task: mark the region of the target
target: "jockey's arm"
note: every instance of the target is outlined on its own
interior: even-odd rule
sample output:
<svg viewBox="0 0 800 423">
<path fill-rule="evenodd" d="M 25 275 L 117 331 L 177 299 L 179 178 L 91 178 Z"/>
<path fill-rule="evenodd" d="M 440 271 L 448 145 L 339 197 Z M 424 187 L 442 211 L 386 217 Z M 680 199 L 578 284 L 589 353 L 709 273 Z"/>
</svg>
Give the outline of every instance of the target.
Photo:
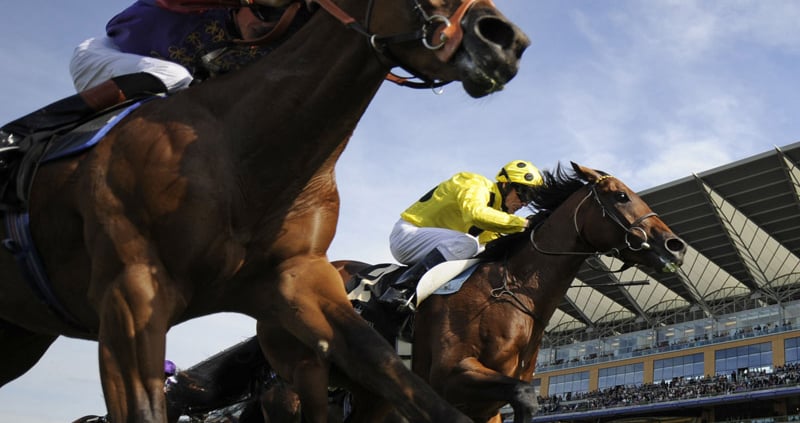
<svg viewBox="0 0 800 423">
<path fill-rule="evenodd" d="M 158 6 L 172 11 L 185 13 L 188 12 L 199 12 L 207 9 L 216 8 L 233 8 L 257 5 L 280 8 L 289 5 L 293 0 L 155 0 Z"/>
</svg>

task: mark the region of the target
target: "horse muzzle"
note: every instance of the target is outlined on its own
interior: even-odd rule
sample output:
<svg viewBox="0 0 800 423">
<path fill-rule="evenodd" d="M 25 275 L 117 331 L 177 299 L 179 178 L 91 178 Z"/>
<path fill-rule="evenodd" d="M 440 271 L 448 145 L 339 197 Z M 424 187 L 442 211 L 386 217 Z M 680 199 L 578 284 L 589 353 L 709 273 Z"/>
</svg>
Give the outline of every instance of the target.
<svg viewBox="0 0 800 423">
<path fill-rule="evenodd" d="M 530 44 L 530 39 L 516 26 L 491 5 L 478 2 L 472 6 L 462 20 L 463 36 L 460 46 L 452 60 L 456 60 L 464 89 L 475 99 L 500 90 L 517 74 L 523 52 Z"/>
<path fill-rule="evenodd" d="M 687 244 L 681 239 L 676 236 L 671 236 L 666 238 L 665 238 L 660 248 L 658 249 L 664 252 L 659 257 L 662 263 L 661 267 L 656 269 L 664 273 L 672 273 L 676 272 L 683 262 L 684 256 L 687 249 Z"/>
</svg>

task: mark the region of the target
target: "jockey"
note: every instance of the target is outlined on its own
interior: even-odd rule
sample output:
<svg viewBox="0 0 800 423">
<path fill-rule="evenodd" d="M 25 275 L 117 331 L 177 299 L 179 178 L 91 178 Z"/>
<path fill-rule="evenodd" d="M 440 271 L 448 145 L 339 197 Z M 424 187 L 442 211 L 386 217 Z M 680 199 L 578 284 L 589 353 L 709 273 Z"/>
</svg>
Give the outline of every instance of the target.
<svg viewBox="0 0 800 423">
<path fill-rule="evenodd" d="M 176 375 L 178 371 L 178 369 L 176 365 L 173 361 L 169 360 L 164 360 L 164 373 L 165 383 L 164 390 L 165 392 L 173 385 L 177 383 Z"/>
<path fill-rule="evenodd" d="M 70 65 L 70 71 L 78 94 L 58 101 L 10 123 L 0 128 L 0 169 L 11 164 L 22 139 L 36 131 L 53 130 L 81 120 L 130 98 L 145 95 L 172 92 L 185 88 L 197 78 L 202 79 L 237 69 L 270 52 L 267 48 L 254 48 L 249 45 L 234 44 L 234 40 L 253 40 L 265 34 L 276 25 L 268 20 L 278 17 L 281 10 L 274 9 L 288 5 L 292 0 L 139 0 L 107 22 L 105 36 L 86 40 L 75 49 Z"/>
<path fill-rule="evenodd" d="M 471 258 L 481 251 L 486 243 L 502 235 L 525 231 L 528 225 L 528 219 L 512 214 L 531 202 L 533 190 L 543 184 L 543 179 L 538 169 L 529 161 L 515 160 L 502 167 L 496 177 L 496 182 L 476 173 L 462 172 L 439 184 L 401 214 L 390 235 L 390 249 L 395 259 L 411 267 L 382 294 L 379 301 L 394 305 L 401 309 L 410 305 L 410 298 L 417 281 L 427 270 L 444 261 Z"/>
</svg>

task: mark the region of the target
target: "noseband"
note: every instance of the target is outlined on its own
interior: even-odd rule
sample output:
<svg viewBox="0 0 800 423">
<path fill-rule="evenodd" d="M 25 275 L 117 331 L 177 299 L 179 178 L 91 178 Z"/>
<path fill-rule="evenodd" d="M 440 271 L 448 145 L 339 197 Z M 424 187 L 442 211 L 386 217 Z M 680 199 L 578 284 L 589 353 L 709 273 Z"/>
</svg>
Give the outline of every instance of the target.
<svg viewBox="0 0 800 423">
<path fill-rule="evenodd" d="M 623 220 L 613 209 L 609 209 L 602 201 L 597 191 L 597 186 L 601 182 L 614 176 L 608 175 L 604 175 L 598 179 L 589 186 L 589 191 L 585 197 L 578 203 L 573 213 L 573 222 L 576 233 L 582 242 L 592 247 L 592 244 L 583 238 L 578 222 L 578 213 L 582 206 L 589 198 L 593 198 L 600 208 L 603 217 L 608 218 L 625 231 L 624 246 L 612 248 L 606 251 L 599 251 L 596 247 L 594 252 L 558 252 L 542 250 L 536 243 L 534 237 L 536 228 L 532 229 L 530 235 L 530 240 L 533 247 L 540 253 L 551 255 L 585 255 L 598 257 L 602 255 L 610 255 L 621 259 L 621 252 L 626 249 L 634 252 L 651 249 L 651 245 L 647 242 L 648 238 L 645 229 L 639 225 L 648 218 L 659 216 L 654 212 L 647 213 L 637 218 L 631 223 L 626 225 Z M 633 246 L 630 241 L 630 236 L 635 236 L 638 232 L 642 237 L 641 244 L 637 247 Z M 623 267 L 615 272 L 620 272 L 631 266 L 624 264 Z"/>
<path fill-rule="evenodd" d="M 626 246 L 622 249 L 626 248 L 632 251 L 650 250 L 651 246 L 647 241 L 648 237 L 644 229 L 638 224 L 651 217 L 658 217 L 657 213 L 651 212 L 637 218 L 627 226 L 622 221 L 618 215 L 604 205 L 597 192 L 597 185 L 605 179 L 614 178 L 610 175 L 605 175 L 601 177 L 590 186 L 590 192 L 577 206 L 573 215 L 573 221 L 575 229 L 582 241 L 589 245 L 592 245 L 582 237 L 578 226 L 577 217 L 578 211 L 583 204 L 589 197 L 593 197 L 596 203 L 600 206 L 603 216 L 610 219 L 626 232 L 625 239 Z M 636 232 L 641 233 L 643 239 L 639 247 L 633 247 L 630 242 L 628 237 Z M 618 253 L 620 249 L 615 248 L 610 251 L 615 251 Z"/>
<path fill-rule="evenodd" d="M 434 51 L 436 56 L 443 62 L 449 61 L 460 45 L 463 37 L 461 22 L 464 16 L 473 5 L 479 2 L 483 2 L 494 6 L 491 0 L 465 0 L 449 18 L 438 14 L 428 15 L 423 8 L 419 0 L 411 0 L 413 8 L 421 18 L 421 26 L 419 30 L 406 33 L 389 35 L 379 35 L 370 32 L 369 27 L 375 0 L 368 0 L 365 25 L 359 23 L 331 0 L 306 0 L 308 4 L 315 3 L 349 28 L 365 36 L 373 50 L 384 59 L 402 68 L 421 81 L 411 81 L 410 78 L 398 76 L 390 72 L 387 79 L 399 85 L 415 88 L 436 88 L 445 85 L 450 81 L 439 81 L 430 78 L 406 64 L 402 64 L 390 50 L 388 46 L 395 44 L 419 41 L 428 49 Z"/>
</svg>

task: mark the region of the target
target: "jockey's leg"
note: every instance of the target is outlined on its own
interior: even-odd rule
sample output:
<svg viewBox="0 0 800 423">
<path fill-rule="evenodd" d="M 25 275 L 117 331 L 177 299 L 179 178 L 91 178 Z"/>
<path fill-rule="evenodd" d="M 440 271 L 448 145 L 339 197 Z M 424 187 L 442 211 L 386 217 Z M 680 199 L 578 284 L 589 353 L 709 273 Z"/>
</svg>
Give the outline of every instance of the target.
<svg viewBox="0 0 800 423">
<path fill-rule="evenodd" d="M 435 248 L 420 261 L 410 267 L 380 296 L 379 301 L 388 305 L 390 309 L 394 309 L 402 313 L 414 310 L 414 296 L 417 284 L 424 274 L 433 267 L 445 261 L 445 257 L 438 248 Z"/>
<path fill-rule="evenodd" d="M 165 92 L 164 84 L 156 77 L 150 74 L 142 72 L 116 77 L 76 94 L 57 101 L 13 121 L 0 128 L 0 136 L 7 137 L 11 134 L 17 137 L 23 137 L 37 131 L 55 129 L 84 119 L 99 111 L 109 108 L 128 99 L 147 94 L 155 94 Z"/>
<path fill-rule="evenodd" d="M 148 94 L 155 94 L 165 92 L 164 84 L 156 77 L 150 74 L 142 72 L 115 77 L 100 84 L 79 93 L 57 101 L 5 125 L 0 130 L 0 167 L 6 167 L 13 161 L 20 148 L 31 148 L 24 145 L 23 140 L 36 132 L 54 130 L 77 123 L 90 117 L 97 112 L 107 109 L 129 99 Z"/>
</svg>

